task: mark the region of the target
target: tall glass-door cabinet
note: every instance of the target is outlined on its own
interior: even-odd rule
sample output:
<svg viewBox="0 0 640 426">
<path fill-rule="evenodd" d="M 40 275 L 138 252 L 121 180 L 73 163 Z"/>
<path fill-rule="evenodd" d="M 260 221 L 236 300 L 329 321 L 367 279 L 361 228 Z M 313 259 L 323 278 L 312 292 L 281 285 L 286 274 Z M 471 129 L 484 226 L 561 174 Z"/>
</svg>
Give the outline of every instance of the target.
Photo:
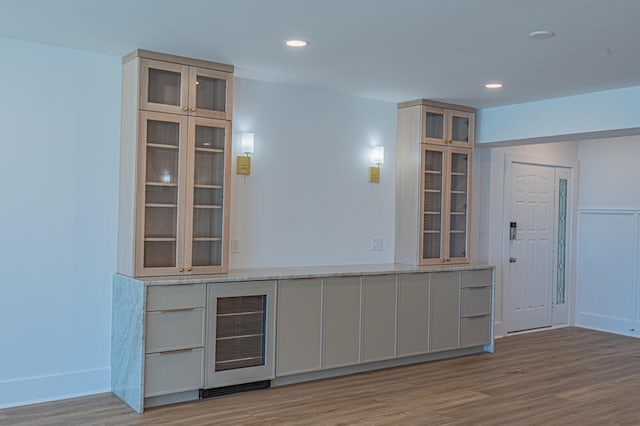
<svg viewBox="0 0 640 426">
<path fill-rule="evenodd" d="M 119 242 L 118 272 L 132 276 L 147 276 L 216 273 L 227 272 L 227 263 L 230 159 L 231 155 L 231 100 L 233 67 L 225 65 L 139 50 L 124 58 Z"/>
<path fill-rule="evenodd" d="M 471 193 L 471 164 L 474 129 L 474 112 L 471 108 L 423 100 L 400 104 L 398 112 L 397 170 L 396 229 L 396 262 L 419 265 L 462 264 L 469 262 L 470 211 Z"/>
</svg>

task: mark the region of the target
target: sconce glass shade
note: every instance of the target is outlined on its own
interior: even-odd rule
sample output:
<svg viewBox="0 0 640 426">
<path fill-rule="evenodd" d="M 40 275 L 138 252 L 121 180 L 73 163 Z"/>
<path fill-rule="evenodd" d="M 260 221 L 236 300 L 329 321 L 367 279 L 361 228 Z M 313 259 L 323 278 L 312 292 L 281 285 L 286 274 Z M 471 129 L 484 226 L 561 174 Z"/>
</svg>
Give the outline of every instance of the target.
<svg viewBox="0 0 640 426">
<path fill-rule="evenodd" d="M 250 154 L 254 152 L 254 133 L 243 133 L 241 139 L 241 151 L 244 153 Z"/>
<path fill-rule="evenodd" d="M 371 155 L 371 161 L 377 165 L 385 163 L 384 162 L 384 147 L 382 146 L 377 146 L 372 148 Z"/>
</svg>

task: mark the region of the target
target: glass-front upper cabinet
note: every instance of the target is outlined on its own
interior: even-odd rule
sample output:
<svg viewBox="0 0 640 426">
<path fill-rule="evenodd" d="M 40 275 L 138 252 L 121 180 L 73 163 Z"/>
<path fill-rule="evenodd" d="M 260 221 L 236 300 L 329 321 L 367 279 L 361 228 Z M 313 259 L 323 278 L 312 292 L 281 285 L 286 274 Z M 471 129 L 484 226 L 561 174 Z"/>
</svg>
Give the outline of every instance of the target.
<svg viewBox="0 0 640 426">
<path fill-rule="evenodd" d="M 444 148 L 431 147 L 423 150 L 422 168 L 423 174 L 422 216 L 422 225 L 421 258 L 424 263 L 441 263 L 444 222 L 444 199 L 443 192 L 445 189 L 445 163 L 446 157 Z"/>
<path fill-rule="evenodd" d="M 457 146 L 469 148 L 473 145 L 474 137 L 474 113 L 470 112 L 447 109 L 428 106 L 424 106 L 422 116 L 422 143 Z"/>
<path fill-rule="evenodd" d="M 469 193 L 470 181 L 470 174 L 469 151 L 464 149 L 451 149 L 450 152 L 448 174 L 449 187 L 448 218 L 448 243 L 447 258 L 449 263 L 468 263 L 469 226 L 470 220 L 469 213 L 470 191 Z"/>
<path fill-rule="evenodd" d="M 138 193 L 141 198 L 137 221 L 139 232 L 136 246 L 137 258 L 141 260 L 137 266 L 137 275 L 144 275 L 151 271 L 167 274 L 176 274 L 183 263 L 183 242 L 184 230 L 180 223 L 179 219 L 183 213 L 181 206 L 184 202 L 181 188 L 184 184 L 186 159 L 186 150 L 182 141 L 186 140 L 187 130 L 187 117 L 183 117 L 160 113 L 142 111 L 140 115 L 140 140 L 144 143 L 141 148 L 144 152 L 140 166 L 141 174 Z"/>
<path fill-rule="evenodd" d="M 449 147 L 439 147 L 432 145 L 423 145 L 422 154 L 422 210 L 420 250 L 420 264 L 424 265 L 458 263 L 468 263 L 469 198 L 470 178 L 469 150 Z"/>
<path fill-rule="evenodd" d="M 123 73 L 118 250 L 118 273 L 134 277 L 226 273 L 228 269 L 229 191 L 231 148 L 231 119 L 233 66 L 138 49 L 123 58 Z"/>
<path fill-rule="evenodd" d="M 143 198 L 138 219 L 139 239 L 136 245 L 139 259 L 137 275 L 142 276 L 168 274 L 223 273 L 227 263 L 228 203 L 225 202 L 228 192 L 231 133 L 231 123 L 227 121 L 142 111 L 140 137 L 144 142 L 145 154 L 141 165 L 144 169 L 139 192 Z"/>
<path fill-rule="evenodd" d="M 229 204 L 224 201 L 228 193 L 229 185 L 231 134 L 231 125 L 228 121 L 199 118 L 191 118 L 190 122 L 189 143 L 190 148 L 188 186 L 187 190 L 188 196 L 187 245 L 186 264 L 187 272 L 200 273 L 210 273 L 221 272 L 222 265 L 226 265 L 226 258 L 228 251 L 225 246 L 228 224 L 225 219 L 228 215 Z"/>
<path fill-rule="evenodd" d="M 140 94 L 140 108 L 146 110 L 221 119 L 231 120 L 232 74 L 223 70 L 218 70 L 150 59 L 142 59 L 140 63 L 141 81 Z M 221 68 L 227 67 L 220 64 Z"/>
</svg>

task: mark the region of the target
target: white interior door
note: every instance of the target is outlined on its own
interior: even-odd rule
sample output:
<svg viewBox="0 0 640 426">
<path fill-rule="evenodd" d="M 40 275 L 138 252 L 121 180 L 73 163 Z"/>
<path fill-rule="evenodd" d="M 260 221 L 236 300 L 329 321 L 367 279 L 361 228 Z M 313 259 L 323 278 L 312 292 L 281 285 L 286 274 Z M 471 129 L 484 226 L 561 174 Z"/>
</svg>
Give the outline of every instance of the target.
<svg viewBox="0 0 640 426">
<path fill-rule="evenodd" d="M 508 258 L 506 265 L 505 306 L 505 317 L 508 332 L 552 326 L 552 289 L 554 285 L 554 198 L 555 168 L 514 162 L 511 166 L 510 181 L 510 200 L 508 208 L 508 218 L 509 236 L 506 253 Z"/>
</svg>

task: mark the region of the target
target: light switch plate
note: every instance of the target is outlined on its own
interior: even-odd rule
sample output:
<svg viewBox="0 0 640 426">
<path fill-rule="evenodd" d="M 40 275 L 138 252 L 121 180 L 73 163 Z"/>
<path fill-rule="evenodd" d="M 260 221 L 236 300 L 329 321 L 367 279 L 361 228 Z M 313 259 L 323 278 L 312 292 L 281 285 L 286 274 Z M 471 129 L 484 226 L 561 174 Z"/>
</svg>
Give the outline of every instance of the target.
<svg viewBox="0 0 640 426">
<path fill-rule="evenodd" d="M 231 252 L 232 254 L 236 254 L 240 253 L 240 240 L 238 239 L 232 239 L 230 240 Z"/>
<path fill-rule="evenodd" d="M 371 250 L 376 251 L 381 251 L 383 246 L 383 239 L 378 237 L 375 237 L 371 239 Z"/>
</svg>

